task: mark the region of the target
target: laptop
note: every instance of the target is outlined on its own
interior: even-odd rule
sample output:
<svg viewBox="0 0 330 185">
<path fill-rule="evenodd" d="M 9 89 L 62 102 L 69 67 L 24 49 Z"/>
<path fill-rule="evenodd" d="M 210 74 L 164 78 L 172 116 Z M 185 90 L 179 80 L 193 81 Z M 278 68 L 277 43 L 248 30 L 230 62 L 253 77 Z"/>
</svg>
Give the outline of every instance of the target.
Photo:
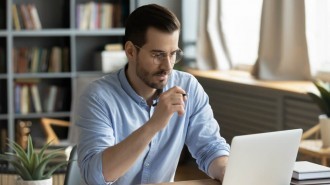
<svg viewBox="0 0 330 185">
<path fill-rule="evenodd" d="M 222 185 L 289 185 L 291 180 L 293 170 L 297 155 L 302 133 L 302 129 L 294 129 L 292 130 L 287 130 L 263 133 L 257 134 L 237 136 L 233 138 L 231 145 L 231 150 Z"/>
</svg>

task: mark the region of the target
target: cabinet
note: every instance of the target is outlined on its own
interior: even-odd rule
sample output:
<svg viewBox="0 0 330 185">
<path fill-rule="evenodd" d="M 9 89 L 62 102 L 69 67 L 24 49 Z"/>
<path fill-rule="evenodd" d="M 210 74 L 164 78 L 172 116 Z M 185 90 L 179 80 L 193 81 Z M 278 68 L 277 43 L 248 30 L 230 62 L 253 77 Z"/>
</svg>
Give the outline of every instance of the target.
<svg viewBox="0 0 330 185">
<path fill-rule="evenodd" d="M 94 55 L 97 51 L 102 50 L 105 44 L 114 43 L 123 43 L 124 29 L 122 25 L 130 12 L 137 6 L 136 0 L 97 0 L 93 1 L 87 0 L 6 0 L 0 2 L 0 119 L 1 141 L 4 138 L 15 139 L 16 125 L 19 120 L 29 120 L 33 122 L 33 126 L 30 132 L 40 132 L 38 124 L 40 118 L 45 117 L 64 119 L 69 120 L 71 112 L 71 104 L 72 98 L 76 93 L 76 78 L 84 76 L 102 76 L 101 70 L 94 67 L 93 60 Z M 77 16 L 78 12 L 78 5 L 92 3 L 99 4 L 108 3 L 116 5 L 114 9 L 120 8 L 120 20 L 118 24 L 110 28 L 102 29 L 87 29 L 83 30 L 78 28 Z M 49 53 L 56 46 L 61 49 L 62 53 L 67 53 L 66 58 L 66 68 L 63 67 L 59 70 L 18 70 L 22 65 L 15 57 L 21 56 L 14 52 L 18 52 L 22 47 L 31 50 L 27 55 L 33 55 L 33 48 L 37 48 L 36 50 L 46 49 Z M 36 8 L 42 27 L 41 29 L 24 29 L 24 24 L 21 22 L 22 29 L 16 29 L 14 23 L 12 6 L 16 5 L 17 11 L 20 12 L 20 5 L 33 4 Z M 28 84 L 29 100 L 24 100 L 33 102 L 32 93 L 30 86 L 37 85 L 41 102 L 42 110 L 37 111 L 35 106 L 27 111 L 18 109 L 23 96 L 21 92 L 25 84 Z M 56 86 L 58 92 L 62 91 L 62 96 L 56 98 L 56 102 L 60 101 L 62 103 L 56 108 L 47 110 L 45 103 L 47 100 L 46 95 L 49 95 L 52 86 Z M 32 65 L 32 58 L 27 65 Z M 41 56 L 41 52 L 36 52 Z M 21 19 L 22 15 L 18 14 Z M 43 91 L 40 89 L 47 89 Z"/>
<path fill-rule="evenodd" d="M 222 136 L 230 143 L 234 136 L 267 132 L 280 130 L 301 128 L 305 130 L 309 129 L 318 123 L 318 116 L 322 112 L 306 93 L 315 90 L 313 83 L 306 81 L 264 81 L 255 79 L 249 73 L 234 71 L 205 71 L 187 70 L 191 73 L 196 76 L 206 92 L 208 94 L 215 118 L 219 122 Z"/>
</svg>

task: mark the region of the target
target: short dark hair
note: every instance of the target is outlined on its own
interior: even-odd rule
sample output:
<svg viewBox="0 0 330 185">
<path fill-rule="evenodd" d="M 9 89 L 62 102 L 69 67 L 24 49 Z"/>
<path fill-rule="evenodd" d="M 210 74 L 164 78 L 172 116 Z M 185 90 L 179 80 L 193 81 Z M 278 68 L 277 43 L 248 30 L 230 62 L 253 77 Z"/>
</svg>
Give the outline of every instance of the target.
<svg viewBox="0 0 330 185">
<path fill-rule="evenodd" d="M 154 4 L 150 4 L 139 7 L 132 12 L 129 16 L 126 22 L 125 33 L 125 42 L 130 41 L 137 45 L 141 47 L 146 43 L 146 33 L 148 28 L 152 27 L 157 29 L 168 33 L 172 33 L 177 30 L 180 30 L 180 22 L 174 13 L 167 9 L 161 6 Z"/>
</svg>

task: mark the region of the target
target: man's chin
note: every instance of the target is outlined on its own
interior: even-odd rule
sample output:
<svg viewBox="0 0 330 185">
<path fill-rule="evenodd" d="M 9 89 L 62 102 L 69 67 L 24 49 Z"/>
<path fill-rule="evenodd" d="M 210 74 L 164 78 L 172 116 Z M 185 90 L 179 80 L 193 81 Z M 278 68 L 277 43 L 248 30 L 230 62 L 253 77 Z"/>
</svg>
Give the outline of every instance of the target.
<svg viewBox="0 0 330 185">
<path fill-rule="evenodd" d="M 154 83 L 150 86 L 155 89 L 162 89 L 166 86 L 167 82 L 168 81 L 160 81 L 162 82 Z"/>
</svg>

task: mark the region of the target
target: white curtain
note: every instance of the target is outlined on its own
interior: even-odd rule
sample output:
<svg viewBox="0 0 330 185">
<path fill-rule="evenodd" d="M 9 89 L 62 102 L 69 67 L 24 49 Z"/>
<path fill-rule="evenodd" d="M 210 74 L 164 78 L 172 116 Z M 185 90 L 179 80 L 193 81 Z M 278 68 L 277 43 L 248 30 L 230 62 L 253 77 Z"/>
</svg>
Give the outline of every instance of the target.
<svg viewBox="0 0 330 185">
<path fill-rule="evenodd" d="M 311 78 L 311 74 L 306 36 L 305 15 L 305 1 L 301 0 L 260 0 L 258 5 L 257 0 L 253 0 L 254 6 L 258 7 L 260 3 L 260 10 L 255 8 L 249 11 L 249 4 L 252 1 L 236 0 L 208 0 L 206 1 L 200 1 L 200 17 L 197 41 L 197 67 L 202 70 L 211 69 L 225 70 L 234 68 L 236 63 L 244 63 L 244 60 L 251 63 L 255 63 L 253 74 L 261 79 L 270 80 L 306 80 Z M 251 24 L 253 21 L 249 22 L 249 17 L 254 19 L 253 31 L 251 31 Z M 235 25 L 231 22 L 236 20 L 239 24 Z M 260 18 L 259 22 L 254 20 L 258 19 L 258 14 Z"/>
<path fill-rule="evenodd" d="M 306 34 L 308 46 L 307 45 L 309 59 L 311 66 L 312 75 L 316 76 L 321 72 L 330 71 L 330 0 L 305 0 L 306 27 Z M 326 78 L 329 80 L 329 77 Z"/>
<path fill-rule="evenodd" d="M 202 70 L 217 69 L 223 70 L 230 69 L 232 66 L 231 62 L 229 58 L 225 40 L 224 40 L 222 32 L 222 25 L 219 18 L 221 11 L 218 11 L 222 8 L 220 6 L 221 4 L 219 0 L 209 0 L 205 1 L 199 1 L 200 5 L 200 17 L 198 29 L 197 47 L 196 64 L 198 68 Z"/>
<path fill-rule="evenodd" d="M 209 69 L 227 70 L 237 67 L 237 64 L 247 64 L 256 61 L 257 58 L 259 39 L 260 21 L 262 4 L 262 0 L 205 0 L 207 1 L 200 0 L 199 3 L 200 16 L 197 40 L 197 67 L 202 70 Z"/>
<path fill-rule="evenodd" d="M 263 6 L 259 50 L 259 54 L 256 66 L 257 70 L 254 72 L 259 79 L 270 80 L 306 80 L 311 78 L 310 68 L 308 59 L 305 29 L 305 16 L 304 1 L 300 0 L 267 0 L 263 2 Z"/>
</svg>

